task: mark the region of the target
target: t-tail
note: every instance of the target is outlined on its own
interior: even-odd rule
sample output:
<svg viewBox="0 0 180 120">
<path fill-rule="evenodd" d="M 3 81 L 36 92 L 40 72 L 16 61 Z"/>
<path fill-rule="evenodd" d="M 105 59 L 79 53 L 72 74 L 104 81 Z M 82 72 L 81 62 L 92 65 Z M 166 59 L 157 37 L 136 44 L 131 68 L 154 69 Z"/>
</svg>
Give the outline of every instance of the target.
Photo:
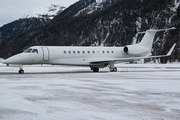
<svg viewBox="0 0 180 120">
<path fill-rule="evenodd" d="M 161 29 L 157 30 L 151 29 L 144 32 L 138 32 L 141 33 L 145 33 L 144 37 L 142 38 L 141 42 L 138 43 L 133 45 L 128 45 L 123 48 L 123 51 L 126 55 L 130 55 L 126 57 L 133 56 L 140 57 L 145 56 L 149 56 L 151 55 L 151 51 L 153 43 L 153 42 L 156 32 L 170 30 L 175 29 L 177 28 L 169 28 L 167 29 Z"/>
<path fill-rule="evenodd" d="M 140 45 L 146 47 L 150 50 L 152 49 L 153 42 L 156 32 L 158 32 L 163 31 L 177 29 L 173 27 L 174 28 L 161 29 L 157 30 L 153 29 L 148 30 L 145 32 L 138 32 L 141 33 L 145 33 L 145 34 L 140 43 L 137 43 Z"/>
</svg>

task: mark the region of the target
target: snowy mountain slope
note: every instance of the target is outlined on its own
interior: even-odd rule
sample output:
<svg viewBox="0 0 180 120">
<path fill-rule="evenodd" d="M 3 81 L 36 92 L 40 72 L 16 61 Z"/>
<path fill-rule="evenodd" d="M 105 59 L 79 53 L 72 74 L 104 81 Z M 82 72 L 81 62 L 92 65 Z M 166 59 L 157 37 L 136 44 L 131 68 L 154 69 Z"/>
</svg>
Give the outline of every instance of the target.
<svg viewBox="0 0 180 120">
<path fill-rule="evenodd" d="M 108 7 L 115 3 L 115 2 L 119 0 L 79 0 L 79 1 L 72 5 L 66 9 L 60 14 L 55 17 L 52 21 L 55 22 L 60 21 L 73 16 L 77 16 L 87 14 L 91 14 L 95 12 L 96 11 L 98 11 L 103 10 L 103 9 Z"/>
<path fill-rule="evenodd" d="M 118 0 L 95 0 L 95 2 L 94 2 L 88 6 L 79 11 L 76 15 L 73 16 L 76 16 L 84 14 L 90 14 L 96 11 L 102 10 L 102 9 L 111 5 Z"/>
<path fill-rule="evenodd" d="M 53 18 L 60 13 L 66 8 L 58 4 L 48 4 L 37 8 L 24 14 L 23 17 L 18 20 L 16 20 L 1 27 L 0 28 L 0 44 L 7 40 L 7 39 L 11 38 L 16 35 L 24 32 L 33 28 L 43 26 L 50 22 L 52 18 Z"/>
<path fill-rule="evenodd" d="M 37 27 L 43 26 L 50 22 L 50 19 L 48 18 L 38 18 L 32 17 L 34 18 L 30 17 L 32 18 L 25 18 L 17 20 L 16 20 L 1 27 L 0 28 L 0 45 L 7 40 L 17 35 L 29 30 L 34 28 Z M 1 50 L 1 46 L 0 48 Z"/>
<path fill-rule="evenodd" d="M 57 15 L 62 12 L 65 8 L 66 7 L 56 4 L 46 4 L 48 5 L 44 5 L 40 7 L 28 12 L 23 15 L 23 18 L 29 18 L 33 17 L 40 18 L 47 18 L 52 19 Z"/>
</svg>

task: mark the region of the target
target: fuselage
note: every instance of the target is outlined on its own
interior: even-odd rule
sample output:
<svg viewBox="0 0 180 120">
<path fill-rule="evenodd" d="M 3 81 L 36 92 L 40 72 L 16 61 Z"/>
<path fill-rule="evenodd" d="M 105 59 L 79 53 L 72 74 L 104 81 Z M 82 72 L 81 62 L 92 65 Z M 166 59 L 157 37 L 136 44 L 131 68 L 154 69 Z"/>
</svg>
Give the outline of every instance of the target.
<svg viewBox="0 0 180 120">
<path fill-rule="evenodd" d="M 128 55 L 123 51 L 124 47 L 74 47 L 68 46 L 70 47 L 64 46 L 34 46 L 32 47 L 31 47 L 22 53 L 16 55 L 9 58 L 4 61 L 5 64 L 20 64 L 24 65 L 31 64 L 45 64 L 64 65 L 71 65 L 90 66 L 90 62 L 92 61 L 109 59 L 124 58 L 129 57 L 133 57 L 138 55 Z M 139 56 L 145 55 L 150 53 L 145 53 L 147 54 L 140 54 Z M 141 49 L 138 51 L 142 51 Z"/>
</svg>

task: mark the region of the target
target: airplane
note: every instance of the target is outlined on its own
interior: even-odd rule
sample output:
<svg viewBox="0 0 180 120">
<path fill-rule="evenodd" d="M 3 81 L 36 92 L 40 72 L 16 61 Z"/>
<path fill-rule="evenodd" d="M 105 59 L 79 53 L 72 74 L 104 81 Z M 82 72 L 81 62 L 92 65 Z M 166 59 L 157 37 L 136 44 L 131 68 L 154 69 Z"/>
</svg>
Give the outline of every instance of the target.
<svg viewBox="0 0 180 120">
<path fill-rule="evenodd" d="M 2 61 L 2 63 L 7 65 L 8 66 L 18 65 L 20 68 L 19 73 L 22 74 L 24 73 L 23 66 L 24 65 L 41 64 L 62 65 L 85 66 L 89 66 L 93 72 L 99 72 L 99 68 L 104 68 L 108 66 L 110 71 L 113 72 L 117 72 L 117 68 L 113 65 L 120 62 L 124 62 L 137 60 L 147 58 L 153 58 L 170 56 L 176 44 L 177 43 L 174 44 L 166 55 L 151 56 L 151 51 L 154 38 L 156 32 L 175 29 L 177 28 L 170 28 L 168 29 L 162 29 L 158 30 L 154 29 L 150 29 L 139 33 L 145 33 L 145 34 L 140 42 L 136 44 L 123 46 L 124 47 L 88 47 L 66 46 L 33 46 L 21 53 L 13 56 L 7 59 Z"/>
</svg>

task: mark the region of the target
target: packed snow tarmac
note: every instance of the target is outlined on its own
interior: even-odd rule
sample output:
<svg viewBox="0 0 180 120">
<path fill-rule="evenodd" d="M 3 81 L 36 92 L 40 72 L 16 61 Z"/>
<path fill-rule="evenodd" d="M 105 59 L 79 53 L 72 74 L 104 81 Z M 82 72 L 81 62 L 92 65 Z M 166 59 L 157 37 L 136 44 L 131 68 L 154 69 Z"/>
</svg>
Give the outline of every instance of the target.
<svg viewBox="0 0 180 120">
<path fill-rule="evenodd" d="M 118 72 L 111 73 L 108 68 L 100 69 L 100 73 L 93 73 L 89 68 L 77 67 L 55 66 L 49 66 L 47 65 L 43 67 L 39 66 L 24 66 L 25 74 L 18 74 L 18 68 L 6 67 L 0 63 L 0 120 L 33 120 L 37 119 L 42 120 L 55 120 L 59 119 L 70 120 L 146 120 L 180 120 L 180 64 L 175 64 L 159 65 L 155 64 L 151 65 L 131 64 L 117 64 Z"/>
</svg>

